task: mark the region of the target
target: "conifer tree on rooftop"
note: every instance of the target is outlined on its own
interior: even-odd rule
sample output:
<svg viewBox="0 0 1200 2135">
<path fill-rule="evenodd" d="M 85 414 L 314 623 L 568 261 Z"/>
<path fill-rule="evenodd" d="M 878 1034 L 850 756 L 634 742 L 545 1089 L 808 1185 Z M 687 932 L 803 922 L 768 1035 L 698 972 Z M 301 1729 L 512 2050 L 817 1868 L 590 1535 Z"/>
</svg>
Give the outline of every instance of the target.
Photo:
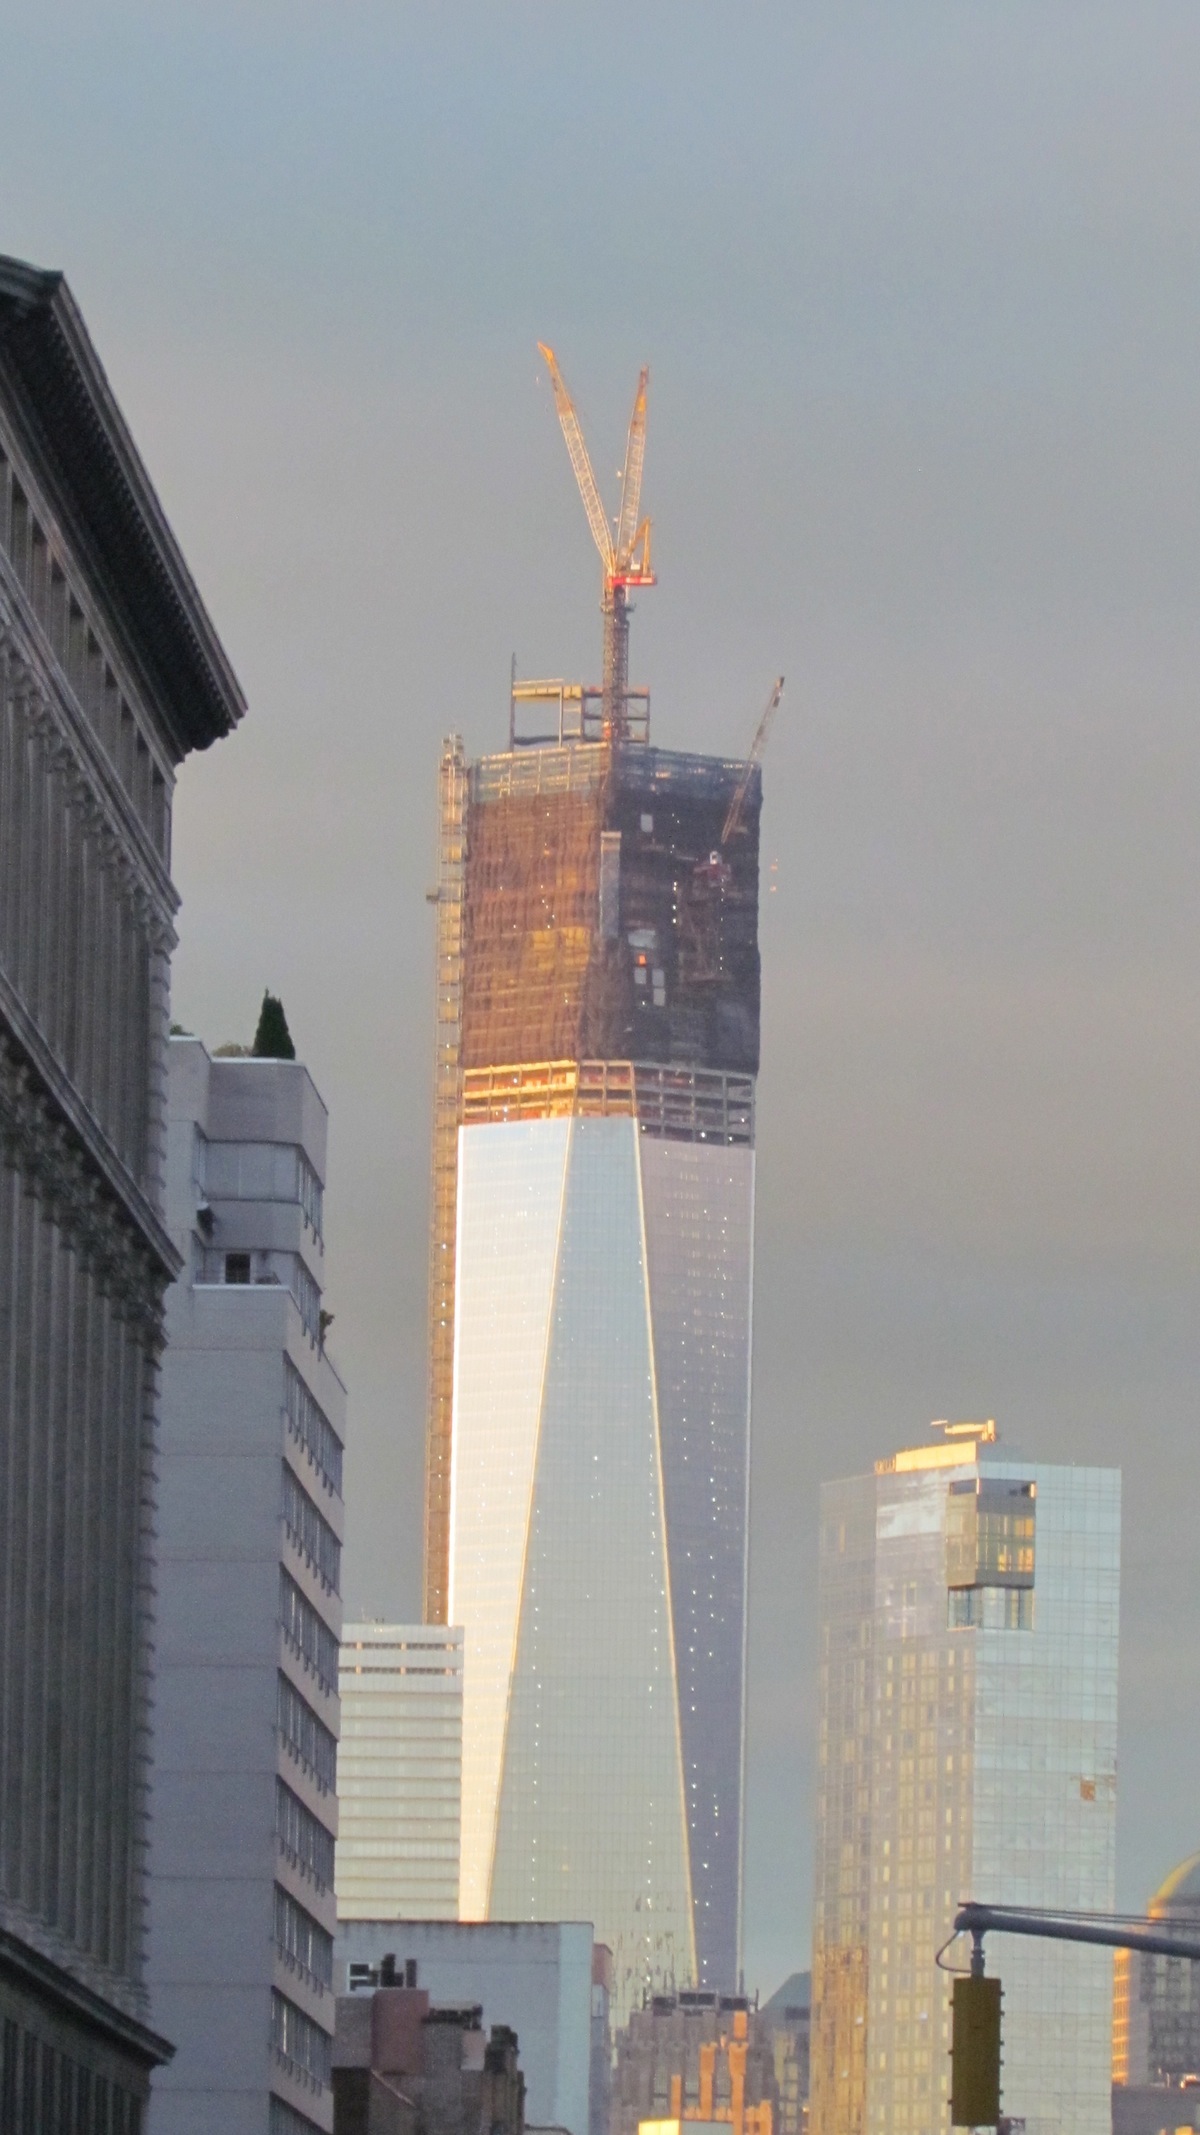
<svg viewBox="0 0 1200 2135">
<path fill-rule="evenodd" d="M 264 994 L 252 1050 L 253 1057 L 294 1061 L 296 1054 L 281 1000 L 266 990 Z"/>
</svg>

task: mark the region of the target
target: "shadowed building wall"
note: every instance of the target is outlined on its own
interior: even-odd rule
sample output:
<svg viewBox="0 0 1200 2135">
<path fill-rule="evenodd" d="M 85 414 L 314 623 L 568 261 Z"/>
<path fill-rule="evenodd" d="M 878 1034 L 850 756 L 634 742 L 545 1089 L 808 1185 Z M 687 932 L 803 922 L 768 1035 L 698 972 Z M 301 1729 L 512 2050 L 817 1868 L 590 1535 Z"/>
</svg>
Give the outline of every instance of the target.
<svg viewBox="0 0 1200 2135">
<path fill-rule="evenodd" d="M 143 1965 L 152 1628 L 153 1450 L 165 1288 L 179 1265 L 162 1212 L 169 960 L 177 899 L 169 874 L 172 791 L 178 762 L 231 730 L 244 706 L 63 278 L 0 259 L 0 1358 L 0 2126 L 128 2134 L 139 2125 L 151 2067 L 170 2050 L 147 2027 Z"/>
</svg>

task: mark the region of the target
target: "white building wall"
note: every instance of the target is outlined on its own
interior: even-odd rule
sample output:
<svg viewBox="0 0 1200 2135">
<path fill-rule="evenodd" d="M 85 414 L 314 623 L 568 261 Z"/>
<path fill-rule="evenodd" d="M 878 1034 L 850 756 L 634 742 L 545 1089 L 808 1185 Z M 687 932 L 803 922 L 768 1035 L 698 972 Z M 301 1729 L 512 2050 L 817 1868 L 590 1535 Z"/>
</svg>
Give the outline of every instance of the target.
<svg viewBox="0 0 1200 2135">
<path fill-rule="evenodd" d="M 310 1299 L 324 1281 L 318 1207 L 310 1190 L 325 1174 L 325 1111 L 305 1069 L 293 1063 L 211 1058 L 196 1040 L 172 1040 L 168 1156 L 168 1221 L 186 1268 L 168 1296 L 169 1346 L 163 1362 L 158 1525 L 157 1679 L 148 1975 L 155 2021 L 177 2045 L 176 2059 L 155 2079 L 149 2135 L 304 2135 L 333 2128 L 325 2046 L 332 2034 L 333 1839 L 337 1826 L 332 1755 L 338 1729 L 336 1658 L 341 1622 L 336 1560 L 342 1529 L 340 1454 L 345 1392 L 311 1327 Z M 283 1151 L 268 1201 L 232 1193 L 228 1162 L 221 1172 L 226 1198 L 206 1199 L 206 1144 L 243 1142 Z M 223 1269 L 224 1254 L 251 1255 L 257 1281 L 197 1281 Z M 296 1726 L 280 1729 L 281 1689 Z"/>
</svg>

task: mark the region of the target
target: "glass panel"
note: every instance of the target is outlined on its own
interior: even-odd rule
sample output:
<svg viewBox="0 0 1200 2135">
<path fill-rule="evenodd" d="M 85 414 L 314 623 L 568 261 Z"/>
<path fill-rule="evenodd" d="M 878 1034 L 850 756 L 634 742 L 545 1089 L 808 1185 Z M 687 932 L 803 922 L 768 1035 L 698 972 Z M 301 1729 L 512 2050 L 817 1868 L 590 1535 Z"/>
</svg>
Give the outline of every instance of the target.
<svg viewBox="0 0 1200 2135">
<path fill-rule="evenodd" d="M 476 1124 L 460 1130 L 451 1530 L 450 1616 L 465 1627 L 461 1897 L 464 1919 L 486 1919 L 504 1726 L 513 1661 L 570 1124 L 569 1119 Z"/>
</svg>

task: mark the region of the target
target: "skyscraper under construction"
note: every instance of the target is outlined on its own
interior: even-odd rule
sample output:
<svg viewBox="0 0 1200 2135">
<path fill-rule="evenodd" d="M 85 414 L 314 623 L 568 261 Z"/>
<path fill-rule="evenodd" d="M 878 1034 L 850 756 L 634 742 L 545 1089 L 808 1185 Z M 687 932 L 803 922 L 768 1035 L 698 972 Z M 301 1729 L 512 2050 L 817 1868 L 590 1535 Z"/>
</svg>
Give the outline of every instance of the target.
<svg viewBox="0 0 1200 2135">
<path fill-rule="evenodd" d="M 508 749 L 468 764 L 456 738 L 442 754 L 425 1613 L 465 1626 L 461 1912 L 469 1919 L 588 1919 L 613 1951 L 616 2016 L 664 1985 L 733 1988 L 739 1967 L 755 1080 L 759 1051 L 758 838 L 761 786 L 758 766 L 652 747 L 647 696 L 627 688 L 625 585 L 649 583 L 649 525 L 634 526 L 646 403 L 642 374 L 616 542 L 588 506 L 604 562 L 605 674 L 600 690 L 545 683 L 514 688 Z M 547 350 L 573 463 L 592 475 L 565 390 Z"/>
</svg>

